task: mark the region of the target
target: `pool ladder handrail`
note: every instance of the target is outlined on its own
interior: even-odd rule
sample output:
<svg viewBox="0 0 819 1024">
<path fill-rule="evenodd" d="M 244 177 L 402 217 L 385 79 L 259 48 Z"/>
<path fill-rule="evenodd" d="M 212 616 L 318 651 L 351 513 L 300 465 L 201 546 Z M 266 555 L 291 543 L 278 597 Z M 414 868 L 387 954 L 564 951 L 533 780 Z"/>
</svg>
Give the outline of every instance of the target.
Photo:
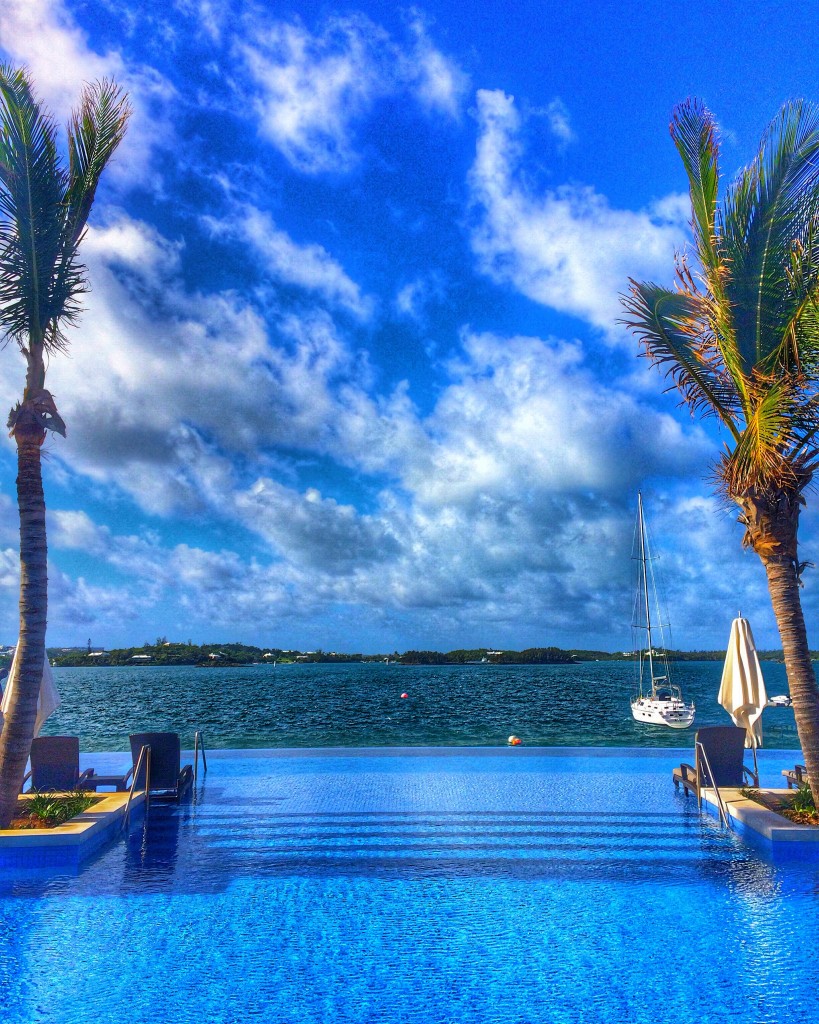
<svg viewBox="0 0 819 1024">
<path fill-rule="evenodd" d="M 195 731 L 194 746 L 194 786 L 198 778 L 198 768 L 200 749 L 203 763 L 203 770 L 206 775 L 207 771 L 207 763 L 204 743 L 200 730 Z"/>
<path fill-rule="evenodd" d="M 731 829 L 730 815 L 719 788 L 714 778 L 705 748 L 701 741 L 696 741 L 697 757 L 697 786 L 698 806 L 701 812 L 702 806 L 702 795 L 701 776 L 699 762 L 699 756 L 701 755 L 704 762 L 708 778 L 715 794 L 720 821 L 726 828 Z"/>
<path fill-rule="evenodd" d="M 125 807 L 122 828 L 124 830 L 129 822 L 131 804 L 140 775 L 140 769 L 144 760 L 145 766 L 145 786 L 144 790 L 145 800 L 145 809 L 147 814 L 150 803 L 150 772 L 151 750 L 150 745 L 142 745 L 134 771 L 131 785 Z"/>
</svg>

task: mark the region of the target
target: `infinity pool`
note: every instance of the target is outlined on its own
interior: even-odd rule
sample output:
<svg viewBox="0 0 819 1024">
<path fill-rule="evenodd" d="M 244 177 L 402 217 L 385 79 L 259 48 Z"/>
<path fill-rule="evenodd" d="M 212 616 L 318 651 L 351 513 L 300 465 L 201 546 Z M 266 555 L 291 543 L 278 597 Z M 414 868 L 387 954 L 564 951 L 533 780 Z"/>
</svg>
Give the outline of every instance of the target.
<svg viewBox="0 0 819 1024">
<path fill-rule="evenodd" d="M 770 864 L 674 792 L 669 775 L 679 751 L 397 749 L 220 753 L 210 758 L 208 775 L 187 807 L 154 807 L 144 828 L 104 851 L 73 877 L 0 877 L 0 1019 L 7 1024 L 175 1024 L 388 1022 L 392 1024 L 595 1022 L 795 1024 L 815 1020 L 819 972 L 810 951 L 819 947 L 819 864 Z M 765 751 L 762 767 L 771 783 L 791 755 Z M 92 755 L 100 771 L 124 759 Z"/>
</svg>

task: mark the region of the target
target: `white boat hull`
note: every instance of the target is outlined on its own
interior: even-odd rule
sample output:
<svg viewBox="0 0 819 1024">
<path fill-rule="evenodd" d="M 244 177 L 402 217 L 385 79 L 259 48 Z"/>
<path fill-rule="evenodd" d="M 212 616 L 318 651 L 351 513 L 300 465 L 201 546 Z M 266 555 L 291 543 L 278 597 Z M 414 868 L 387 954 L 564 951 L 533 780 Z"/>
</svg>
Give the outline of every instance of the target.
<svg viewBox="0 0 819 1024">
<path fill-rule="evenodd" d="M 637 721 L 649 724 L 660 725 L 678 729 L 687 729 L 693 724 L 695 716 L 695 704 L 686 705 L 683 701 L 675 699 L 660 699 L 648 697 L 638 697 L 632 701 L 631 706 L 633 718 Z"/>
</svg>

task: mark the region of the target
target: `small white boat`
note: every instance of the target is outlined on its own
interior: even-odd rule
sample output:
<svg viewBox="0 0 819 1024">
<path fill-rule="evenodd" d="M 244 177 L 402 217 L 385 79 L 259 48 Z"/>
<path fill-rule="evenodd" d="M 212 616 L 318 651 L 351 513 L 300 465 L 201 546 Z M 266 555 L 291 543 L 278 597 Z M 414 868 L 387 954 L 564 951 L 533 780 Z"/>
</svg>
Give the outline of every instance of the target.
<svg viewBox="0 0 819 1024">
<path fill-rule="evenodd" d="M 638 692 L 631 700 L 631 709 L 634 720 L 644 723 L 685 730 L 693 724 L 695 716 L 695 705 L 684 701 L 680 687 L 672 683 L 660 615 L 656 582 L 653 571 L 643 510 L 642 494 L 638 493 L 638 515 L 635 536 L 635 558 L 639 563 L 639 568 L 633 627 L 640 635 L 641 642 L 638 647 Z M 654 647 L 654 637 L 658 633 L 661 641 L 659 649 Z M 652 603 L 655 614 L 652 624 Z"/>
</svg>

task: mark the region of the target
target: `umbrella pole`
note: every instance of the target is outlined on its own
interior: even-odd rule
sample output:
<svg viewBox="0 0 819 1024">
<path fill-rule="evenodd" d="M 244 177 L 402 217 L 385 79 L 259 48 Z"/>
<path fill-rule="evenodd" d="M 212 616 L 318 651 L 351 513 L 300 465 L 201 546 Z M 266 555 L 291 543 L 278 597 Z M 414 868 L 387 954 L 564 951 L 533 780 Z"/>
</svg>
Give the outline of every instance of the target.
<svg viewBox="0 0 819 1024">
<path fill-rule="evenodd" d="M 759 776 L 757 754 L 757 746 L 755 741 L 752 745 L 753 759 L 754 769 L 755 783 L 758 788 L 759 785 Z"/>
</svg>

